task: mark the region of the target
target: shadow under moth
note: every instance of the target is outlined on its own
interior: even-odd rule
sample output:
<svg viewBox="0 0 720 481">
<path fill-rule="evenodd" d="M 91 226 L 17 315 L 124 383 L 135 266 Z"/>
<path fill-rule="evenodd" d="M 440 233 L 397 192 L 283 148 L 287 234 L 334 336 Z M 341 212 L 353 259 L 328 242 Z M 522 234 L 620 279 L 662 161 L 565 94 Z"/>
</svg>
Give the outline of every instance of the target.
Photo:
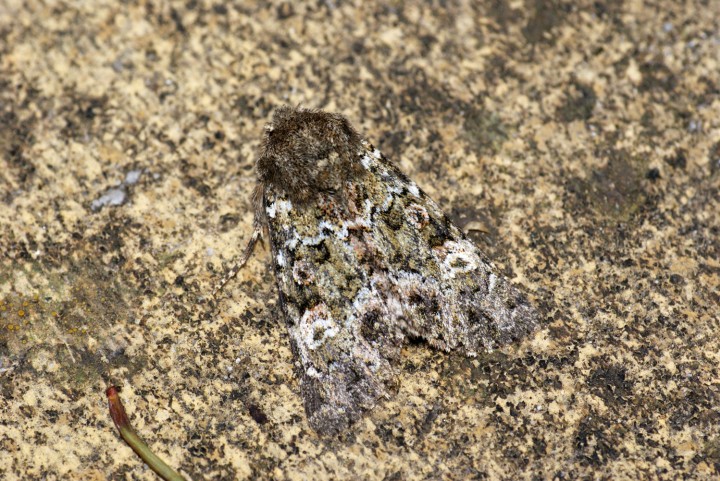
<svg viewBox="0 0 720 481">
<path fill-rule="evenodd" d="M 359 134 L 342 115 L 285 106 L 277 109 L 265 130 L 264 141 L 256 164 L 257 182 L 253 200 L 255 208 L 255 231 L 239 264 L 229 272 L 215 292 L 243 266 L 263 232 L 269 241 L 281 308 L 286 322 L 309 425 L 322 435 L 332 435 L 344 430 L 384 398 L 389 398 L 397 389 L 396 368 L 406 338 L 420 337 L 434 347 L 471 356 L 521 338 L 538 324 L 538 313 L 522 293 L 497 271 L 483 253 L 454 225 L 431 198 Z"/>
</svg>

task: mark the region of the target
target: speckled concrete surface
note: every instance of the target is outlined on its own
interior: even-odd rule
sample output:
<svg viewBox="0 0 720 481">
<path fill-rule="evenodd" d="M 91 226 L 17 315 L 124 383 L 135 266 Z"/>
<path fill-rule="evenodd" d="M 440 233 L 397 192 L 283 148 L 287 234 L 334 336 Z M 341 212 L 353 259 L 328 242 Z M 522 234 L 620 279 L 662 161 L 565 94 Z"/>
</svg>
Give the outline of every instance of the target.
<svg viewBox="0 0 720 481">
<path fill-rule="evenodd" d="M 708 479 L 720 476 L 720 2 L 467 1 L 414 4 L 329 1 L 310 4 L 188 1 L 82 2 L 2 0 L 0 8 L 0 476 L 4 480 L 152 480 L 156 478 L 118 437 L 107 412 L 103 389 L 116 382 L 136 428 L 167 461 L 195 480 L 266 479 Z M 525 343 L 470 360 L 415 344 L 405 349 L 399 393 L 339 439 L 321 440 L 307 426 L 264 247 L 214 304 L 205 299 L 251 233 L 252 167 L 262 128 L 274 107 L 284 102 L 342 112 L 446 209 L 545 311 L 544 326 Z"/>
</svg>

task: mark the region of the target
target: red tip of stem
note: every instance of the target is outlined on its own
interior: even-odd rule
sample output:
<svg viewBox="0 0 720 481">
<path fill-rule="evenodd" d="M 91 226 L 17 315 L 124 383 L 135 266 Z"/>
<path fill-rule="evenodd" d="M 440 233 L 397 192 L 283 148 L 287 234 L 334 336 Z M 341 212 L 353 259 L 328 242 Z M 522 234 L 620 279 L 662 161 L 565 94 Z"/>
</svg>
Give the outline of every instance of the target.
<svg viewBox="0 0 720 481">
<path fill-rule="evenodd" d="M 119 390 L 117 386 L 111 386 L 106 389 L 106 395 L 108 399 L 110 413 L 114 423 L 118 429 L 129 427 L 129 420 L 118 394 Z"/>
</svg>

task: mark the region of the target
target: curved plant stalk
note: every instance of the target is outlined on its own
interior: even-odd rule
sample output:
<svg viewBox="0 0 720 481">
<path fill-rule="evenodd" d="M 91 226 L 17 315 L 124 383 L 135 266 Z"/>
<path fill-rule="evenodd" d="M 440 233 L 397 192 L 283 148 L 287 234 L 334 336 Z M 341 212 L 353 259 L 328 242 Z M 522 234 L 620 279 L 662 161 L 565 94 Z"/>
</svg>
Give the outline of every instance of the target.
<svg viewBox="0 0 720 481">
<path fill-rule="evenodd" d="M 106 391 L 111 416 L 121 436 L 125 441 L 141 458 L 150 468 L 166 481 L 186 481 L 186 479 L 171 468 L 161 459 L 155 455 L 140 437 L 135 432 L 130 424 L 129 420 L 118 394 L 118 388 L 115 386 L 110 386 Z"/>
</svg>

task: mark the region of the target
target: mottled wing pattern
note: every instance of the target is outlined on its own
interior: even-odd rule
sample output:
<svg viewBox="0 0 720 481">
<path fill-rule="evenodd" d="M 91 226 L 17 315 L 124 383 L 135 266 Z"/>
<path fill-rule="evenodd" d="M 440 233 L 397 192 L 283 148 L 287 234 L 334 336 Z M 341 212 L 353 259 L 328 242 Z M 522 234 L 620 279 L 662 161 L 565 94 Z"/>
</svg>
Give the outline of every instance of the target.
<svg viewBox="0 0 720 481">
<path fill-rule="evenodd" d="M 394 366 L 406 335 L 423 337 L 433 346 L 449 351 L 457 349 L 469 356 L 521 337 L 537 324 L 537 314 L 521 293 L 497 273 L 478 248 L 453 224 L 427 195 L 368 143 L 363 141 L 357 156 L 364 173 L 346 181 L 342 194 L 330 192 L 322 194 L 309 205 L 296 205 L 281 191 L 268 184 L 264 189 L 263 204 L 281 302 L 301 376 L 301 386 L 311 426 L 323 435 L 341 431 L 394 390 L 395 376 Z"/>
</svg>

